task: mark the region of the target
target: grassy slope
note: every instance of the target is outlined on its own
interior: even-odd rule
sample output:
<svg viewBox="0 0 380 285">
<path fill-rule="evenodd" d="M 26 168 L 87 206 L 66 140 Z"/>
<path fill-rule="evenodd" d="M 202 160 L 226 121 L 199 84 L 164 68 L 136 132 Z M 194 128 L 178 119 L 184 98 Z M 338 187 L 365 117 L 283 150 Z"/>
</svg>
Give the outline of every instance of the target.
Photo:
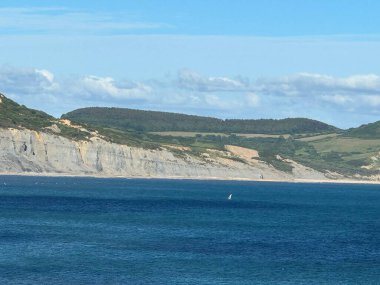
<svg viewBox="0 0 380 285">
<path fill-rule="evenodd" d="M 30 129 L 37 130 L 41 130 L 42 128 L 50 126 L 52 122 L 55 118 L 43 112 L 27 108 L 27 107 L 18 104 L 2 95 L 0 95 L 1 102 L 0 105 L 0 127 L 13 128 L 24 127 Z"/>
<path fill-rule="evenodd" d="M 60 123 L 57 119 L 41 111 L 30 109 L 11 100 L 0 94 L 1 103 L 0 104 L 0 128 L 15 128 L 17 129 L 24 128 L 37 131 L 43 131 L 52 133 L 52 131 L 47 128 L 55 124 L 60 128 L 60 135 L 74 140 L 85 139 L 88 133 L 79 130 L 75 128 L 70 127 Z"/>
<path fill-rule="evenodd" d="M 312 154 L 306 154 L 301 151 L 297 151 L 295 155 L 297 160 L 316 169 L 326 169 L 350 175 L 358 173 L 366 175 L 373 174 L 373 171 L 363 169 L 362 166 L 370 164 L 370 158 L 380 151 L 380 140 L 371 140 L 345 136 L 343 135 L 334 137 L 327 137 L 308 142 L 308 145 L 314 149 L 316 153 Z"/>
</svg>

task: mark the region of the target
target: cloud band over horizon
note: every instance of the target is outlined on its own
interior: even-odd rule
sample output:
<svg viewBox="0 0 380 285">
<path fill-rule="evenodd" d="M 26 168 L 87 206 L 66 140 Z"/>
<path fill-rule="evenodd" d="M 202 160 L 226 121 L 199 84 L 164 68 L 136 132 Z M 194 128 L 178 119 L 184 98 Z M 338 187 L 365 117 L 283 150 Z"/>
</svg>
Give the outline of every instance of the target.
<svg viewBox="0 0 380 285">
<path fill-rule="evenodd" d="M 127 107 L 131 108 L 181 112 L 186 113 L 224 118 L 268 118 L 307 117 L 319 120 L 345 128 L 353 127 L 345 118 L 362 118 L 359 124 L 378 120 L 380 116 L 380 76 L 375 74 L 365 74 L 340 77 L 309 73 L 302 73 L 270 78 L 253 78 L 204 75 L 192 70 L 186 69 L 179 70 L 175 76 L 162 79 L 155 78 L 139 81 L 117 79 L 110 77 L 87 75 L 63 78 L 55 76 L 51 71 L 45 69 L 21 68 L 2 66 L 0 70 L 0 92 L 21 103 L 47 112 L 57 116 L 80 107 L 101 106 Z"/>
</svg>

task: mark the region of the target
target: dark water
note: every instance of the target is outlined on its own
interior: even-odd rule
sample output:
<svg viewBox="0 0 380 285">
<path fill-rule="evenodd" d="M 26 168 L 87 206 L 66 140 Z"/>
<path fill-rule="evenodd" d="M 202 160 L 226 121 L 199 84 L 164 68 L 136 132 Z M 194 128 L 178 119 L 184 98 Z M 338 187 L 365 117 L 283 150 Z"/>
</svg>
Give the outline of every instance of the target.
<svg viewBox="0 0 380 285">
<path fill-rule="evenodd" d="M 380 284 L 380 186 L 368 185 L 294 184 L 276 183 L 191 181 L 101 179 L 71 178 L 0 177 L 0 284 Z M 227 201 L 227 195 L 233 192 L 233 200 Z"/>
</svg>

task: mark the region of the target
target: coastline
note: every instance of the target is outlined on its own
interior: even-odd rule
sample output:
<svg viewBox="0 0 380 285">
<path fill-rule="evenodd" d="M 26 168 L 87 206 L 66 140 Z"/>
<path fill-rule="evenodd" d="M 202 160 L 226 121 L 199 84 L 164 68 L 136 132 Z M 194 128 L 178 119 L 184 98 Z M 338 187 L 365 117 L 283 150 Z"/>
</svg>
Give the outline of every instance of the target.
<svg viewBox="0 0 380 285">
<path fill-rule="evenodd" d="M 264 179 L 255 179 L 232 177 L 218 177 L 198 176 L 194 177 L 184 176 L 120 176 L 88 174 L 59 173 L 47 173 L 25 172 L 0 172 L 0 176 L 16 176 L 39 177 L 68 177 L 109 179 L 151 179 L 174 180 L 195 180 L 218 181 L 238 181 L 261 182 L 271 182 L 294 183 L 299 183 L 342 184 L 369 184 L 380 185 L 380 181 L 362 180 L 338 179 L 335 180 L 331 179 Z"/>
</svg>

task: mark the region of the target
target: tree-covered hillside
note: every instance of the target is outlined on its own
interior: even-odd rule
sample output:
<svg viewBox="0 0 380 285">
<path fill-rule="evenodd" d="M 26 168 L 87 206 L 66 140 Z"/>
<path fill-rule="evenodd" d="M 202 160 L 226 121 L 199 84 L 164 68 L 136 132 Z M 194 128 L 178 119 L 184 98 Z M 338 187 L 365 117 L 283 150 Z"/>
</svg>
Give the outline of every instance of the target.
<svg viewBox="0 0 380 285">
<path fill-rule="evenodd" d="M 66 118 L 76 122 L 122 130 L 134 130 L 146 132 L 180 131 L 203 132 L 238 133 L 284 134 L 326 133 L 340 131 L 336 127 L 314 120 L 302 118 L 292 118 L 277 120 L 270 119 L 252 120 L 237 120 L 233 119 L 223 120 L 215 118 L 164 112 L 148 111 L 137 110 L 122 108 L 105 108 L 95 107 L 75 110 L 62 116 L 62 118 Z"/>
<path fill-rule="evenodd" d="M 367 124 L 361 126 L 357 128 L 353 128 L 349 129 L 344 134 L 351 137 L 366 138 L 370 139 L 375 138 L 380 138 L 380 120 L 376 122 Z"/>
</svg>

